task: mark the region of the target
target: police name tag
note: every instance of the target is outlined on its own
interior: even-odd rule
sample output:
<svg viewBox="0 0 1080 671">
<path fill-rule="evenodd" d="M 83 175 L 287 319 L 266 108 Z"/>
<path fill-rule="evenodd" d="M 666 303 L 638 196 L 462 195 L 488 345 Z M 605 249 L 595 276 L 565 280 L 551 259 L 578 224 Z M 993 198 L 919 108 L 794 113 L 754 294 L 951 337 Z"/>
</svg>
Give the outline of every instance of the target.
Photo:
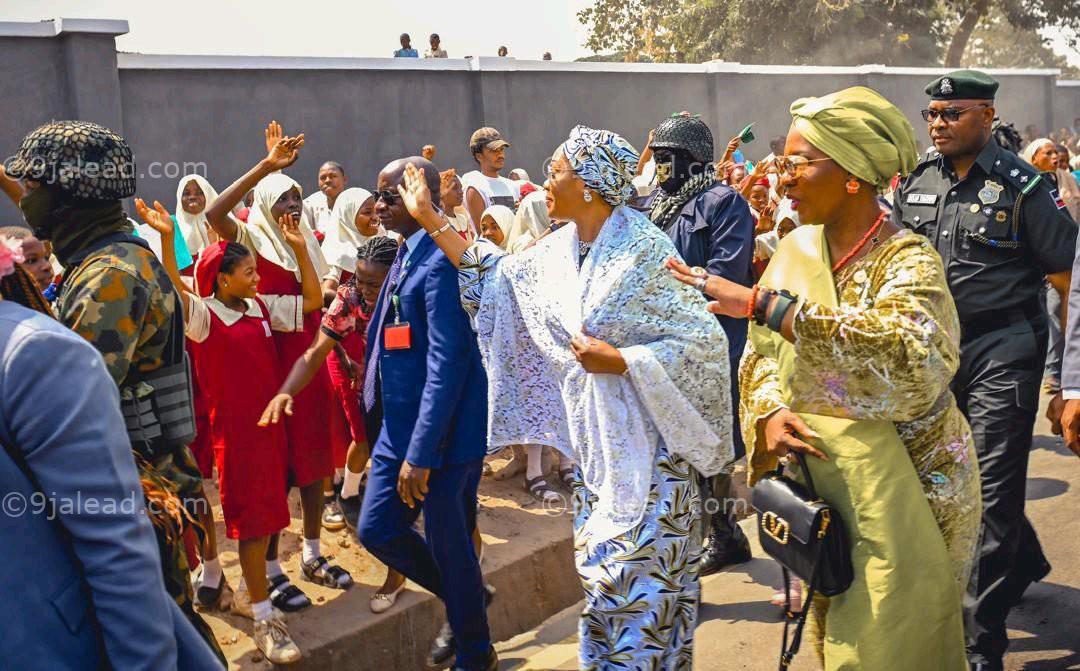
<svg viewBox="0 0 1080 671">
<path fill-rule="evenodd" d="M 935 194 L 909 193 L 906 199 L 906 203 L 909 204 L 934 205 L 939 195 Z"/>
</svg>

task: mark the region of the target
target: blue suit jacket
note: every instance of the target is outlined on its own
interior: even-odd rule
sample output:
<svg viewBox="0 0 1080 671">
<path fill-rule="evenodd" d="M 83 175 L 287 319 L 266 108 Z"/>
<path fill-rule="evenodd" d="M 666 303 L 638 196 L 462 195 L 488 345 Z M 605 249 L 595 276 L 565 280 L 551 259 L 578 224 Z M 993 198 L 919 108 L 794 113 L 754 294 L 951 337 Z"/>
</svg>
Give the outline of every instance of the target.
<svg viewBox="0 0 1080 671">
<path fill-rule="evenodd" d="M 5 568 L 0 574 L 0 668 L 94 669 L 106 659 L 115 669 L 221 669 L 221 664 L 165 591 L 155 533 L 144 511 L 142 491 L 120 410 L 117 388 L 107 372 L 100 354 L 87 342 L 52 319 L 0 299 L 0 440 L 8 449 L 0 450 L 0 491 L 4 496 L 0 517 L 0 539 L 4 544 Z M 52 497 L 57 519 L 49 519 L 41 491 Z M 23 464 L 41 488 L 38 492 L 18 462 Z"/>
<path fill-rule="evenodd" d="M 461 305 L 457 271 L 431 238 L 425 234 L 410 255 L 397 282 L 401 321 L 410 323 L 412 348 L 405 350 L 381 350 L 379 365 L 383 419 L 381 440 L 388 444 L 393 454 L 415 466 L 436 469 L 480 459 L 486 452 L 487 430 L 487 381 L 474 333 Z M 375 365 L 371 355 L 376 338 L 383 339 L 377 322 L 391 287 L 384 283 L 368 332 L 367 366 Z M 390 307 L 385 322 L 392 323 L 394 309 Z"/>
</svg>

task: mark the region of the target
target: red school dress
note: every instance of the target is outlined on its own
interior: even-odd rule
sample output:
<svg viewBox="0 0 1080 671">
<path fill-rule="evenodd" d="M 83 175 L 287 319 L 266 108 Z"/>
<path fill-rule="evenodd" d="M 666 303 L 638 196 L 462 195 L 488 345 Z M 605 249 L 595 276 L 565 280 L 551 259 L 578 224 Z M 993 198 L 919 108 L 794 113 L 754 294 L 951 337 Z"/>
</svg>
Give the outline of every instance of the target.
<svg viewBox="0 0 1080 671">
<path fill-rule="evenodd" d="M 208 404 L 211 442 L 219 476 L 220 499 L 228 538 L 244 540 L 276 533 L 287 526 L 290 520 L 287 498 L 288 450 L 285 427 L 281 424 L 258 427 L 263 410 L 276 394 L 281 382 L 281 368 L 272 330 L 294 330 L 303 326 L 302 298 L 295 296 L 264 296 L 248 302 L 248 309 L 243 313 L 230 309 L 215 298 L 192 297 L 186 327 L 187 338 L 194 343 L 194 361 L 202 393 Z"/>
<path fill-rule="evenodd" d="M 332 475 L 334 468 L 334 454 L 336 450 L 344 453 L 347 449 L 349 436 L 339 413 L 327 413 L 326 409 L 335 401 L 334 394 L 328 367 L 323 365 L 305 389 L 294 397 L 293 414 L 285 419 L 289 448 L 289 472 L 291 485 L 304 486 Z M 283 376 L 274 386 L 275 392 L 284 380 L 284 376 L 315 340 L 319 331 L 321 316 L 318 310 L 304 316 L 304 330 L 295 333 L 277 332 L 273 334 L 279 357 L 283 365 Z M 259 295 L 301 296 L 301 285 L 294 274 L 256 254 L 260 280 Z"/>
<path fill-rule="evenodd" d="M 359 364 L 358 378 L 363 381 L 366 343 L 366 329 L 371 316 L 363 312 L 358 292 L 352 279 L 353 273 L 342 272 L 337 295 L 322 319 L 321 328 L 324 333 L 339 343 L 353 362 Z M 366 444 L 367 438 L 359 388 L 354 390 L 348 370 L 334 350 L 327 359 L 335 394 L 341 406 L 352 441 Z"/>
</svg>

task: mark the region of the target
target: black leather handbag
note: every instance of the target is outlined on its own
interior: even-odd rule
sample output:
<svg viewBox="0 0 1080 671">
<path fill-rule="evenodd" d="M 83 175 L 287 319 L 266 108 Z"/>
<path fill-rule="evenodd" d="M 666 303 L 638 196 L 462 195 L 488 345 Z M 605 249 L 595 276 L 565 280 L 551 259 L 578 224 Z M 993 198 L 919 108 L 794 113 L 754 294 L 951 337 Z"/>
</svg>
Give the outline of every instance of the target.
<svg viewBox="0 0 1080 671">
<path fill-rule="evenodd" d="M 817 496 L 804 454 L 795 453 L 806 481 L 806 487 L 784 475 L 782 466 L 762 478 L 752 489 L 752 504 L 759 514 L 758 525 L 760 543 L 767 554 L 782 565 L 785 596 L 785 624 L 779 669 L 786 669 L 798 651 L 802 633 L 813 596 L 816 591 L 828 596 L 838 595 L 849 587 L 854 578 L 849 539 L 844 524 L 837 511 Z M 790 572 L 809 584 L 801 613 L 793 613 L 789 600 Z M 789 626 L 795 622 L 795 635 L 789 643 Z"/>
</svg>

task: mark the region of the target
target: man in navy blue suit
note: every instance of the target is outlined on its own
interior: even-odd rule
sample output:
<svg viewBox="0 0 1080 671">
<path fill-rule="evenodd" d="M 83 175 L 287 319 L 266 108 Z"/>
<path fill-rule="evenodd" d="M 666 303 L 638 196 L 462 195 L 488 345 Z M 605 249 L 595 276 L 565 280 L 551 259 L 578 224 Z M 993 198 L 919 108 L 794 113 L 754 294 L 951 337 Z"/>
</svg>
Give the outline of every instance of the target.
<svg viewBox="0 0 1080 671">
<path fill-rule="evenodd" d="M 455 669 L 471 670 L 497 669 L 497 658 L 491 644 L 485 606 L 489 600 L 470 535 L 476 523 L 477 492 L 487 440 L 487 382 L 473 331 L 460 303 L 457 271 L 418 222 L 409 215 L 397 191 L 407 163 L 423 169 L 434 199 L 439 191 L 439 175 L 434 165 L 421 157 L 414 157 L 391 162 L 379 174 L 375 209 L 383 226 L 405 238 L 380 294 L 368 332 L 367 365 L 363 391 L 365 409 L 378 427 L 358 531 L 361 542 L 378 559 L 439 597 L 445 604 L 451 637 L 442 634 L 436 642 L 431 662 L 442 662 L 457 648 Z M 424 514 L 425 540 L 412 529 L 421 509 Z"/>
</svg>

